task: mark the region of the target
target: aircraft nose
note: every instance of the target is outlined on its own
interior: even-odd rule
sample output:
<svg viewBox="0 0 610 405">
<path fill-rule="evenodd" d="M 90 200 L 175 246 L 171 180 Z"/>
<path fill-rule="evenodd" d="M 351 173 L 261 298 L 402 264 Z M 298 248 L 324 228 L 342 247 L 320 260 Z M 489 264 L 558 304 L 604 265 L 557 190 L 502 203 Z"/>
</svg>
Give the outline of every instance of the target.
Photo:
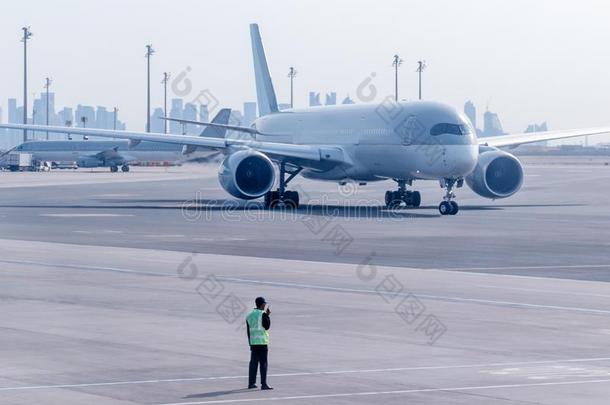
<svg viewBox="0 0 610 405">
<path fill-rule="evenodd" d="M 476 165 L 478 158 L 478 146 L 474 145 L 461 145 L 459 146 L 454 146 L 451 151 L 451 164 L 455 176 L 465 176 L 473 171 Z"/>
</svg>

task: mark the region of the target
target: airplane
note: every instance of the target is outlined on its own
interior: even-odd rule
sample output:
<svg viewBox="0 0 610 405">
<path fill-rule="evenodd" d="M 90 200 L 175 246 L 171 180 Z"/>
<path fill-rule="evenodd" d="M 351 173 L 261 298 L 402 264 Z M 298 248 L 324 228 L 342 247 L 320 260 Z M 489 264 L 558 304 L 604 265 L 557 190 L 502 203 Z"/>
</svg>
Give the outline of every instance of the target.
<svg viewBox="0 0 610 405">
<path fill-rule="evenodd" d="M 244 135 L 236 139 L 155 134 L 140 132 L 14 124 L 0 124 L 0 128 L 23 129 L 126 139 L 134 141 L 152 141 L 211 148 L 226 154 L 218 172 L 219 183 L 226 192 L 239 199 L 249 200 L 264 197 L 264 207 L 299 208 L 299 192 L 287 190 L 288 183 L 298 175 L 315 180 L 339 182 L 351 181 L 364 182 L 394 180 L 398 188 L 385 192 L 385 202 L 388 209 L 400 206 L 419 207 L 421 200 L 420 192 L 407 189 L 417 180 L 436 180 L 446 191 L 438 207 L 440 215 L 456 215 L 459 209 L 453 189 L 467 184 L 478 195 L 491 199 L 507 198 L 520 190 L 524 177 L 522 165 L 515 156 L 500 148 L 547 140 L 610 133 L 610 127 L 557 131 L 526 133 L 477 138 L 472 124 L 466 116 L 451 106 L 431 101 L 399 102 L 327 106 L 279 111 L 276 97 L 268 67 L 258 25 L 250 24 L 250 30 L 259 116 L 251 127 L 184 120 L 177 121 L 236 131 Z M 277 177 L 275 165 L 279 168 Z"/>
<path fill-rule="evenodd" d="M 119 168 L 124 172 L 128 172 L 130 168 L 129 163 L 152 161 L 159 162 L 170 162 L 175 163 L 187 160 L 209 157 L 213 152 L 208 150 L 197 152 L 197 147 L 191 147 L 178 144 L 153 142 L 131 143 L 126 140 L 72 140 L 28 141 L 0 154 L 0 165 L 4 156 L 14 152 L 31 154 L 34 160 L 41 162 L 75 162 L 78 168 L 86 168 L 109 167 L 111 172 L 118 172 Z M 206 137 L 224 138 L 226 130 L 214 127 L 206 127 L 199 136 Z M 225 124 L 229 122 L 231 110 L 224 108 L 214 118 L 211 123 Z"/>
</svg>

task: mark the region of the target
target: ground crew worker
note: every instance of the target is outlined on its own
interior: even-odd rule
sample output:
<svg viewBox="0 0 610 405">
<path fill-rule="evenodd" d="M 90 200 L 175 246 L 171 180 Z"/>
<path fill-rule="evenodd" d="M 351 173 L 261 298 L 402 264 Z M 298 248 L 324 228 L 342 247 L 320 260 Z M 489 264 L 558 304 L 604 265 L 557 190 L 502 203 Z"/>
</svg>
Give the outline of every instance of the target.
<svg viewBox="0 0 610 405">
<path fill-rule="evenodd" d="M 268 331 L 270 327 L 270 310 L 264 298 L 258 296 L 255 300 L 256 307 L 247 315 L 246 319 L 247 333 L 251 352 L 251 356 L 249 366 L 249 389 L 257 388 L 256 383 L 257 368 L 260 364 L 261 384 L 261 390 L 269 390 L 274 389 L 267 385 L 266 376 L 267 378 L 267 365 L 268 351 L 269 335 Z"/>
</svg>

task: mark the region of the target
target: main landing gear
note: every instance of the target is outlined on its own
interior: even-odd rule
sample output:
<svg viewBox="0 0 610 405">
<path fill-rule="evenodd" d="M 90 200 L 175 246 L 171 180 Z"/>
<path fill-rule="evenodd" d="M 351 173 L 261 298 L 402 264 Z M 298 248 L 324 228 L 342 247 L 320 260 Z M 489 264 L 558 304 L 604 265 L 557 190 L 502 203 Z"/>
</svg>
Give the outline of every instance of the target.
<svg viewBox="0 0 610 405">
<path fill-rule="evenodd" d="M 124 172 L 129 172 L 130 168 L 129 165 L 126 164 L 121 166 L 121 171 Z M 114 173 L 118 172 L 119 168 L 117 165 L 112 165 L 114 166 L 110 166 L 110 170 L 113 174 Z"/>
<path fill-rule="evenodd" d="M 459 208 L 458 203 L 452 200 L 455 196 L 452 190 L 455 184 L 459 189 L 463 184 L 463 179 L 452 179 L 448 178 L 441 181 L 441 187 L 446 188 L 446 193 L 444 197 L 443 196 L 444 201 L 439 204 L 439 211 L 441 215 L 455 215 L 459 212 Z"/>
<path fill-rule="evenodd" d="M 264 197 L 264 204 L 265 208 L 273 208 L 278 207 L 285 208 L 299 208 L 299 192 L 286 190 L 286 187 L 289 182 L 300 173 L 302 169 L 301 167 L 297 167 L 292 170 L 287 170 L 285 162 L 281 162 L 279 166 L 280 171 L 279 186 L 277 190 L 267 192 Z M 290 176 L 286 180 L 286 173 Z"/>
<path fill-rule="evenodd" d="M 400 179 L 394 179 L 398 184 L 398 190 L 394 191 L 386 191 L 385 197 L 385 201 L 386 207 L 391 208 L 397 208 L 403 203 L 408 207 L 419 207 L 421 202 L 421 194 L 417 191 L 410 191 L 406 190 L 407 182 L 410 186 L 412 181 L 408 181 Z"/>
</svg>

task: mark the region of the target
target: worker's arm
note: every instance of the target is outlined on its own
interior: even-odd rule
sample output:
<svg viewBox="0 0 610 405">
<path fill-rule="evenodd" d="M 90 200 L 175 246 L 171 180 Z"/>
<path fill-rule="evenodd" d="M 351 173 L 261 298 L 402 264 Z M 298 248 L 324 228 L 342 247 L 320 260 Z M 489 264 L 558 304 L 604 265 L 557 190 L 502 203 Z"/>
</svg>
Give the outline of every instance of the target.
<svg viewBox="0 0 610 405">
<path fill-rule="evenodd" d="M 247 320 L 246 321 L 246 329 L 247 333 L 248 343 L 250 343 L 250 337 L 249 326 Z"/>
<path fill-rule="evenodd" d="M 270 328 L 270 316 L 265 311 L 262 316 L 262 325 L 265 330 L 269 330 Z"/>
</svg>

